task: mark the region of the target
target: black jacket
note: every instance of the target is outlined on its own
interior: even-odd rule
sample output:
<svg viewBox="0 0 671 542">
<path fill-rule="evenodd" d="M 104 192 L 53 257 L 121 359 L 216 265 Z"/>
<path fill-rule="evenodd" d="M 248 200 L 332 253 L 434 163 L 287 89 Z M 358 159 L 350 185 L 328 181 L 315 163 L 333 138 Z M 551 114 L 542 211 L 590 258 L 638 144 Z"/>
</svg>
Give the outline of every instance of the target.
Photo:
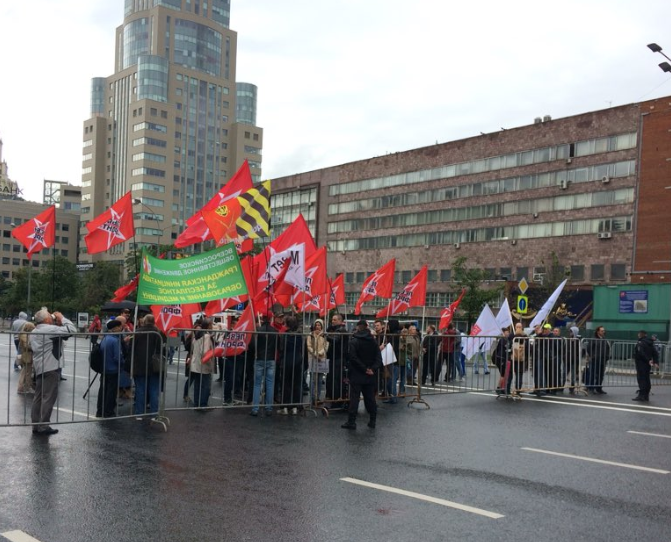
<svg viewBox="0 0 671 542">
<path fill-rule="evenodd" d="M 134 376 L 143 376 L 153 373 L 152 366 L 152 355 L 156 354 L 162 357 L 162 338 L 159 329 L 152 325 L 138 327 L 131 342 L 132 353 L 132 374 L 131 371 L 131 355 L 125 355 L 124 369 Z"/>
<path fill-rule="evenodd" d="M 264 323 L 257 328 L 255 350 L 257 360 L 277 360 L 278 340 L 278 330 L 269 323 Z"/>
<path fill-rule="evenodd" d="M 349 342 L 348 354 L 349 370 L 349 378 L 350 382 L 358 384 L 371 384 L 375 383 L 376 374 L 370 375 L 366 375 L 366 369 L 372 369 L 375 373 L 382 365 L 382 356 L 377 341 L 367 329 L 363 331 L 355 331 Z"/>
<path fill-rule="evenodd" d="M 329 326 L 327 329 L 327 340 L 329 344 L 329 357 L 333 362 L 342 363 L 346 361 L 348 352 L 348 344 L 350 336 L 347 332 L 345 324 L 338 326 Z"/>
<path fill-rule="evenodd" d="M 658 363 L 658 352 L 654 346 L 654 342 L 649 337 L 645 336 L 638 339 L 635 349 L 634 357 L 636 362 L 648 364 L 651 360 L 655 363 Z"/>
</svg>

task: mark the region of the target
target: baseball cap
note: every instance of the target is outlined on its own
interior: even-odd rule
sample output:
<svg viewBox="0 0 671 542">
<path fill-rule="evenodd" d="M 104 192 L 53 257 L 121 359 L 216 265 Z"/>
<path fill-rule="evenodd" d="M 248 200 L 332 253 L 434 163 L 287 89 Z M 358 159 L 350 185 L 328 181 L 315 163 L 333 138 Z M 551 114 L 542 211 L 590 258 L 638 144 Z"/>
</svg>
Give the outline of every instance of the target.
<svg viewBox="0 0 671 542">
<path fill-rule="evenodd" d="M 546 323 L 543 327 L 545 329 L 552 329 L 552 326 L 551 325 Z"/>
</svg>

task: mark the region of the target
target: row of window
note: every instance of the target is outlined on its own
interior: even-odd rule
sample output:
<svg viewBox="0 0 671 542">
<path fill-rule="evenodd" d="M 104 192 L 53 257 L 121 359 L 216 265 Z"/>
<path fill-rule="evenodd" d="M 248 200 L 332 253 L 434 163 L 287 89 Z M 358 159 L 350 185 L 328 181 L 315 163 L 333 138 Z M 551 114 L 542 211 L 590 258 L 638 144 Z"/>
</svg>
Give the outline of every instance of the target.
<svg viewBox="0 0 671 542">
<path fill-rule="evenodd" d="M 329 189 L 329 195 L 334 196 L 379 189 L 394 186 L 399 186 L 442 179 L 471 174 L 542 163 L 579 156 L 634 148 L 637 143 L 637 132 L 633 132 L 620 135 L 588 140 L 574 144 L 566 144 L 481 159 L 477 160 L 395 175 L 331 185 Z"/>
<path fill-rule="evenodd" d="M 632 203 L 634 199 L 634 189 L 629 187 L 624 189 L 529 200 L 447 209 L 347 220 L 328 223 L 327 232 L 330 234 L 425 225 L 490 218 L 498 218 L 531 214 L 536 215 L 541 212 L 553 212 Z"/>
<path fill-rule="evenodd" d="M 147 145 L 154 146 L 162 148 L 167 148 L 167 142 L 165 141 L 149 137 L 138 138 L 133 140 L 133 146 Z"/>
<path fill-rule="evenodd" d="M 632 231 L 632 216 L 623 216 L 605 219 L 601 218 L 559 222 L 465 229 L 458 230 L 371 237 L 356 239 L 331 240 L 327 243 L 329 251 L 344 251 L 371 250 L 388 248 L 425 246 L 457 244 L 469 242 L 476 242 L 527 239 L 590 234 L 605 232 L 619 232 Z"/>
<path fill-rule="evenodd" d="M 161 178 L 165 178 L 166 174 L 164 170 L 153 168 L 144 167 L 142 168 L 136 168 L 131 171 L 132 176 L 144 175 L 157 177 Z"/>
<path fill-rule="evenodd" d="M 132 156 L 132 161 L 140 161 L 144 160 L 151 161 L 159 163 L 166 163 L 166 158 L 165 156 L 147 152 L 143 152 L 141 153 L 137 153 Z"/>
<path fill-rule="evenodd" d="M 534 281 L 534 277 L 545 276 L 545 267 L 516 267 L 514 276 L 512 267 L 501 267 L 499 268 L 485 268 L 484 271 L 489 280 L 512 280 L 519 281 L 523 278 L 530 282 Z M 430 270 L 427 275 L 427 283 L 446 283 L 452 281 L 452 269 Z M 586 265 L 573 265 L 565 267 L 565 275 L 573 282 L 582 282 L 586 280 Z M 344 276 L 344 284 L 362 284 L 374 271 L 358 271 L 356 272 L 346 272 Z M 626 280 L 626 263 L 610 263 L 610 280 L 615 281 Z M 394 283 L 399 286 L 406 285 L 420 270 L 404 270 L 394 272 Z M 589 268 L 591 281 L 601 281 L 606 279 L 606 264 L 591 264 Z"/>
<path fill-rule="evenodd" d="M 26 259 L 16 258 L 12 258 L 4 256 L 1 261 L 3 265 L 7 265 L 18 266 L 22 265 L 24 266 L 28 266 L 30 260 Z M 68 257 L 69 251 L 66 249 L 50 249 L 52 250 L 46 249 L 45 254 L 47 253 L 52 256 L 54 255 L 59 255 L 64 257 Z M 33 267 L 38 267 L 41 263 L 37 260 L 32 260 L 33 264 L 32 263 Z M 48 266 L 50 259 L 46 259 L 42 260 L 42 266 Z"/>
<path fill-rule="evenodd" d="M 636 174 L 636 160 L 624 161 L 568 170 L 551 171 L 538 174 L 518 176 L 504 179 L 453 186 L 443 187 L 429 190 L 390 195 L 385 195 L 359 200 L 329 204 L 328 209 L 329 215 L 343 214 L 347 213 L 431 203 L 475 196 L 482 196 L 521 191 L 525 192 L 530 190 L 555 186 L 566 186 L 565 182 L 580 183 L 626 177 Z"/>
<path fill-rule="evenodd" d="M 146 182 L 136 183 L 131 185 L 131 190 L 136 191 L 155 191 L 161 193 L 165 193 L 165 187 L 162 185 Z"/>
<path fill-rule="evenodd" d="M 138 123 L 133 126 L 133 131 L 149 130 L 156 131 L 163 133 L 167 133 L 167 126 L 159 124 L 148 122 L 141 122 L 143 123 Z"/>
<path fill-rule="evenodd" d="M 25 222 L 32 220 L 32 218 L 20 218 L 7 216 L 0 217 L 3 224 L 11 226 L 12 225 L 17 226 Z M 69 231 L 69 224 L 56 222 L 56 230 Z M 3 233 L 5 237 L 9 237 L 10 231 L 4 231 Z"/>
</svg>

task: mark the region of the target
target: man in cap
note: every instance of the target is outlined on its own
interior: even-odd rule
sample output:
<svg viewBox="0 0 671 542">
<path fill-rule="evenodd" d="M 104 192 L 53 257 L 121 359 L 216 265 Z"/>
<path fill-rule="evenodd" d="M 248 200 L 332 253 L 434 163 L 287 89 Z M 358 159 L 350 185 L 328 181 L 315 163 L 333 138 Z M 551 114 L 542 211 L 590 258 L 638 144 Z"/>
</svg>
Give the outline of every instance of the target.
<svg viewBox="0 0 671 542">
<path fill-rule="evenodd" d="M 17 356 L 14 362 L 14 370 L 19 372 L 20 368 L 19 364 L 20 356 L 22 353 L 19 340 L 19 333 L 27 321 L 27 314 L 23 311 L 19 313 L 18 318 L 13 321 L 11 325 L 11 332 L 13 333 L 14 343 L 16 348 Z"/>
<path fill-rule="evenodd" d="M 645 330 L 640 330 L 638 334 L 638 340 L 635 349 L 634 358 L 637 376 L 637 380 L 639 388 L 637 396 L 631 400 L 641 402 L 648 402 L 651 388 L 650 375 L 652 365 L 657 364 L 659 360 L 657 351 L 652 340 L 648 338 Z"/>
<path fill-rule="evenodd" d="M 124 347 L 122 344 L 122 333 L 126 324 L 124 316 L 118 316 L 117 318 L 108 322 L 106 326 L 108 333 L 105 334 L 100 344 L 104 360 L 104 371 L 100 375 L 100 384 L 97 403 L 96 417 L 102 417 L 106 418 L 115 416 L 117 392 L 119 385 L 119 377 L 121 369 L 124 364 Z"/>
<path fill-rule="evenodd" d="M 348 345 L 350 397 L 348 416 L 348 421 L 340 427 L 347 429 L 356 429 L 356 420 L 361 393 L 363 394 L 365 407 L 369 415 L 368 427 L 375 428 L 376 422 L 377 406 L 375 400 L 376 378 L 375 373 L 382 365 L 382 356 L 376 340 L 370 332 L 366 319 L 362 319 L 357 322 L 355 331 Z"/>
</svg>

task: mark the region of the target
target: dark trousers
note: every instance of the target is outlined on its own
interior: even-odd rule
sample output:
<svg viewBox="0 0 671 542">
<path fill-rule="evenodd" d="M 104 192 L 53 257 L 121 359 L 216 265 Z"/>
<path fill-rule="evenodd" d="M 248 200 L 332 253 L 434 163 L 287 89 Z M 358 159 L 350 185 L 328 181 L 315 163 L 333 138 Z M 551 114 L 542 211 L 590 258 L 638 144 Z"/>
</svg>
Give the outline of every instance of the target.
<svg viewBox="0 0 671 542">
<path fill-rule="evenodd" d="M 302 402 L 303 392 L 303 365 L 301 360 L 293 361 L 287 360 L 286 364 L 283 369 L 282 378 L 282 394 L 281 396 L 283 405 L 292 405 L 297 406 Z"/>
<path fill-rule="evenodd" d="M 43 430 L 48 428 L 53 408 L 58 396 L 58 387 L 60 377 L 58 371 L 54 370 L 37 375 L 36 380 L 36 384 L 31 413 L 31 422 L 42 424 L 35 427 L 36 430 Z"/>
<path fill-rule="evenodd" d="M 646 362 L 635 360 L 636 372 L 639 389 L 639 394 L 644 398 L 648 399 L 651 388 L 651 382 L 650 378 L 651 368 L 649 362 L 645 361 Z"/>
<path fill-rule="evenodd" d="M 100 373 L 100 383 L 97 401 L 96 417 L 104 417 L 106 418 L 115 416 L 118 385 L 119 377 L 119 373 Z"/>
<path fill-rule="evenodd" d="M 220 378 L 223 377 L 223 401 L 226 403 L 231 403 L 233 399 L 234 375 L 234 363 L 233 359 L 221 358 L 223 363 L 220 366 Z"/>
<path fill-rule="evenodd" d="M 374 382 L 363 384 L 350 382 L 350 395 L 348 417 L 349 421 L 353 422 L 356 420 L 359 404 L 361 394 L 363 394 L 365 407 L 372 421 L 376 419 L 377 407 L 375 396 L 376 386 Z"/>
<path fill-rule="evenodd" d="M 601 390 L 606 368 L 606 363 L 599 360 L 592 359 L 587 363 L 585 377 L 585 386 L 589 389 Z"/>
<path fill-rule="evenodd" d="M 329 372 L 326 376 L 326 399 L 339 399 L 344 398 L 344 373 L 343 375 L 344 367 L 342 360 L 330 360 L 330 367 Z"/>
<path fill-rule="evenodd" d="M 518 393 L 522 386 L 523 379 L 524 373 L 524 364 L 517 362 L 511 362 L 511 367 L 508 375 L 508 379 L 506 383 L 506 394 L 510 395 L 513 378 L 515 379 L 515 388 Z"/>
<path fill-rule="evenodd" d="M 441 365 L 436 358 L 436 356 L 431 356 L 428 354 L 424 354 L 422 361 L 422 375 L 421 382 L 423 386 L 426 384 L 427 377 L 431 376 L 430 377 L 432 384 L 438 383 L 441 369 Z"/>
<path fill-rule="evenodd" d="M 534 387 L 535 391 L 546 391 L 547 381 L 547 361 L 538 356 L 534 360 L 533 366 L 534 368 L 534 372 L 533 376 L 534 382 Z"/>
</svg>

